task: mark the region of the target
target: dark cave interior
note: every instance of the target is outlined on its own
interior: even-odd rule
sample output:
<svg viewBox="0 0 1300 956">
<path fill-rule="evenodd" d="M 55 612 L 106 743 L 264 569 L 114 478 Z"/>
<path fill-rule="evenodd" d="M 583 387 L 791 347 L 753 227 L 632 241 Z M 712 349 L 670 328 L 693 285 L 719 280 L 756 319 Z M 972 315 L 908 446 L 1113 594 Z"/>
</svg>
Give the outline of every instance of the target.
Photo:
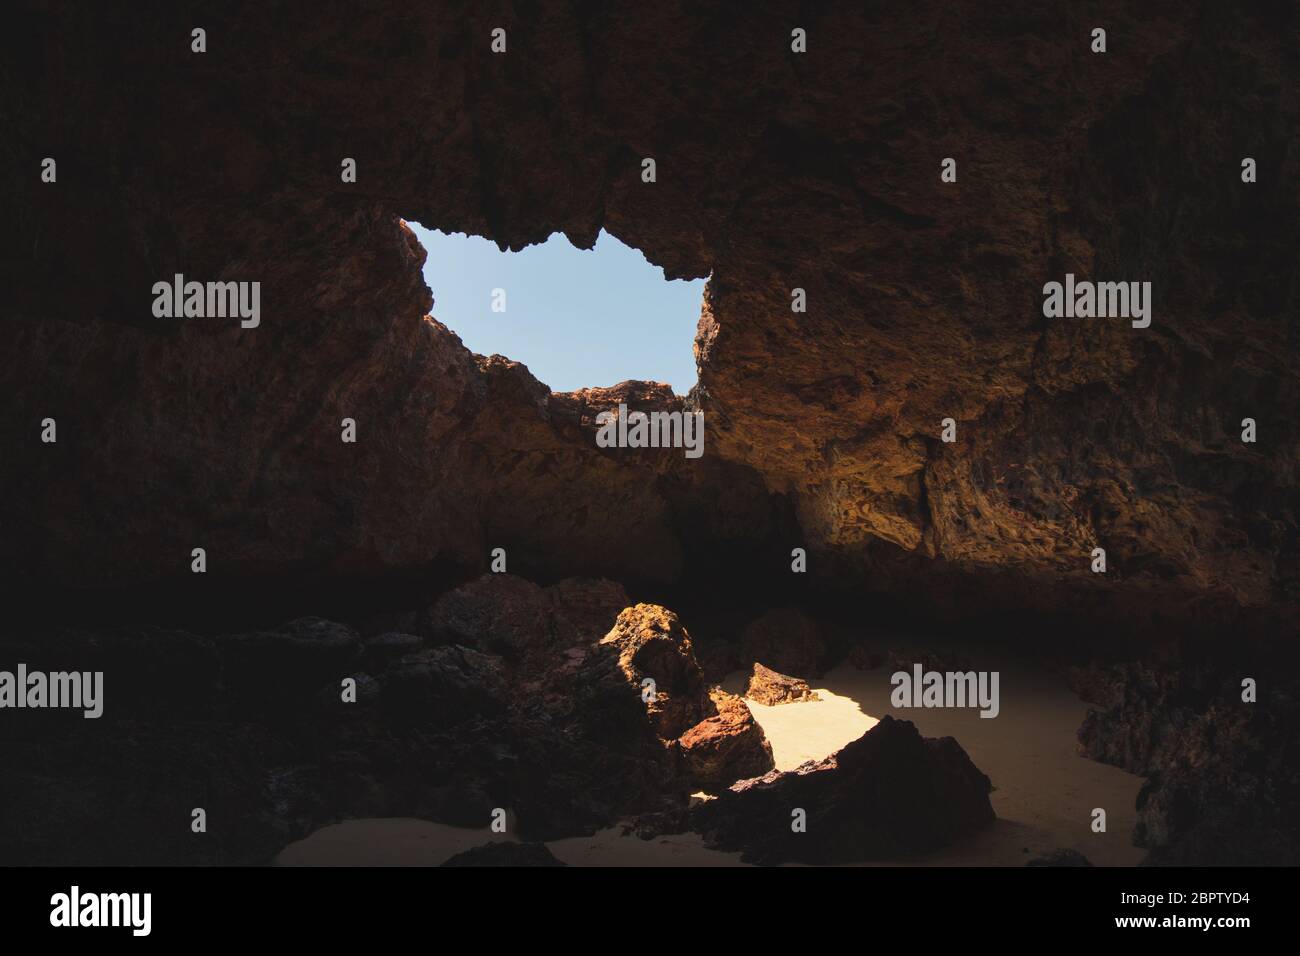
<svg viewBox="0 0 1300 956">
<path fill-rule="evenodd" d="M 1300 861 L 1296 640 L 1300 592 L 1297 286 L 1300 20 L 1286 3 L 1233 12 L 1213 3 L 1089 4 L 1115 42 L 1105 58 L 1088 54 L 1089 20 L 1070 3 L 771 5 L 738 16 L 734 4 L 372 4 L 359 16 L 313 6 L 23 3 L 10 16 L 14 67 L 0 74 L 6 124 L 1 252 L 9 336 L 0 424 L 0 568 L 11 588 L 0 665 L 105 670 L 110 704 L 99 722 L 26 712 L 0 723 L 0 861 L 23 863 L 260 863 L 329 822 L 388 816 L 481 827 L 488 808 L 508 806 L 527 840 L 563 839 L 629 821 L 639 834 L 694 832 L 755 862 L 847 862 L 927 853 L 990 824 L 988 780 L 967 754 L 890 719 L 817 774 L 725 790 L 775 769 L 761 729 L 717 685 L 762 650 L 811 680 L 901 633 L 920 648 L 960 639 L 1046 667 L 1088 704 L 1079 753 L 1143 777 L 1133 836 L 1151 864 Z M 647 381 L 554 394 L 517 361 L 471 354 L 439 320 L 421 276 L 424 253 L 400 216 L 519 248 L 559 231 L 583 248 L 608 228 L 672 277 L 710 277 L 695 347 L 699 383 L 688 397 Z M 1104 320 L 1044 320 L 1040 289 L 1066 274 L 1150 280 L 1157 292 L 1151 328 Z M 262 322 L 159 319 L 149 311 L 151 285 L 176 274 L 262 283 Z M 704 411 L 708 454 L 596 448 L 594 417 L 617 407 Z M 776 840 L 769 825 L 795 797 L 836 807 L 874 772 L 903 781 L 879 828 L 826 811 L 813 841 Z M 159 815 L 185 819 L 197 804 L 241 826 L 155 837 Z M 340 443 L 341 418 L 365 422 L 363 441 Z M 663 699 L 645 707 L 637 687 L 658 674 Z M 686 800 L 704 782 L 727 792 L 700 807 Z M 808 29 L 810 53 L 790 53 L 791 25 Z M 338 680 L 352 676 L 359 698 L 340 708 Z M 504 24 L 512 46 L 495 56 L 487 38 Z M 1242 703 L 1241 678 L 1259 678 L 1259 701 Z M 210 47 L 195 55 L 188 37 L 201 20 Z M 1258 160 L 1259 181 L 1242 183 L 1241 156 Z M 799 657 L 796 636 L 816 632 L 817 653 Z M 1244 417 L 1260 423 L 1257 443 L 1238 438 Z M 807 312 L 791 312 L 791 288 L 807 289 Z M 57 182 L 41 181 L 42 158 L 57 157 Z M 342 158 L 356 157 L 356 181 L 339 181 Z M 44 419 L 58 422 L 58 442 L 39 441 Z M 508 574 L 491 573 L 495 548 L 509 555 Z M 954 184 L 938 176 L 947 156 L 961 168 Z M 793 548 L 806 550 L 807 573 L 791 573 Z"/>
</svg>

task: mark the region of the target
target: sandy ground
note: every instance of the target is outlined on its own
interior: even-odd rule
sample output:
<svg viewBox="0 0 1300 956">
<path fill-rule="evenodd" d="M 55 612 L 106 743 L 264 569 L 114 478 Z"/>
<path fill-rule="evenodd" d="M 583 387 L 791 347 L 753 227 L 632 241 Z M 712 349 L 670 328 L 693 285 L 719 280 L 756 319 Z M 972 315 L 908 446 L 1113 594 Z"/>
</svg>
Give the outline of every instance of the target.
<svg viewBox="0 0 1300 956">
<path fill-rule="evenodd" d="M 954 736 L 996 787 L 990 799 L 998 818 L 994 825 L 956 845 L 900 865 L 1021 865 L 1034 856 L 1058 848 L 1075 848 L 1097 865 L 1136 865 L 1145 852 L 1130 845 L 1141 778 L 1077 756 L 1074 737 L 1087 709 L 1059 680 L 1030 665 L 967 652 L 972 668 L 1000 671 L 1000 714 L 994 719 L 981 718 L 977 709 L 893 709 L 888 668 L 860 672 L 846 664 L 811 682 L 822 700 L 774 706 L 749 705 L 771 742 L 778 769 L 791 769 L 805 760 L 825 757 L 869 730 L 884 713 L 913 721 L 925 736 Z M 456 853 L 509 836 L 410 819 L 353 820 L 324 828 L 283 850 L 275 862 L 282 865 L 436 865 Z M 645 841 L 614 827 L 591 836 L 556 841 L 547 845 L 559 859 L 572 865 L 623 866 L 740 865 L 739 855 L 709 851 L 695 834 L 669 836 Z M 1091 831 L 1092 809 L 1106 809 L 1107 833 Z M 745 674 L 732 674 L 723 685 L 735 692 L 743 687 Z"/>
</svg>

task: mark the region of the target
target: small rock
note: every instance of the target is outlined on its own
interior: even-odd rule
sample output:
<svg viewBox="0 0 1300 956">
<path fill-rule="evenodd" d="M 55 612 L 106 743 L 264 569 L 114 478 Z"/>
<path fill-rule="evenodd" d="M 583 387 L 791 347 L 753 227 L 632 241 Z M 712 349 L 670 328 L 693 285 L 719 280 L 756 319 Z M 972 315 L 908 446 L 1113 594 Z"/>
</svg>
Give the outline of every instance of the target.
<svg viewBox="0 0 1300 956">
<path fill-rule="evenodd" d="M 819 696 L 810 689 L 806 681 L 781 674 L 759 663 L 755 662 L 748 686 L 744 696 L 758 703 L 770 706 L 786 703 L 820 700 Z"/>
</svg>

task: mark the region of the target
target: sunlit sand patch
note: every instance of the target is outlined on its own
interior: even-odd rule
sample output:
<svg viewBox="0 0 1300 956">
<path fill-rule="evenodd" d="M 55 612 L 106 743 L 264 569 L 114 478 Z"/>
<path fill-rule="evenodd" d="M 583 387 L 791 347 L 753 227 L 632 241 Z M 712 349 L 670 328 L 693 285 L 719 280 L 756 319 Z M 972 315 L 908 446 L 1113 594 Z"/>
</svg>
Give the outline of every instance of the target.
<svg viewBox="0 0 1300 956">
<path fill-rule="evenodd" d="M 821 687 L 812 687 L 821 699 L 768 706 L 745 699 L 754 719 L 762 728 L 772 747 L 776 768 L 783 771 L 792 769 L 809 760 L 819 760 L 829 756 L 860 737 L 878 723 L 878 719 L 863 712 L 856 701 Z"/>
</svg>

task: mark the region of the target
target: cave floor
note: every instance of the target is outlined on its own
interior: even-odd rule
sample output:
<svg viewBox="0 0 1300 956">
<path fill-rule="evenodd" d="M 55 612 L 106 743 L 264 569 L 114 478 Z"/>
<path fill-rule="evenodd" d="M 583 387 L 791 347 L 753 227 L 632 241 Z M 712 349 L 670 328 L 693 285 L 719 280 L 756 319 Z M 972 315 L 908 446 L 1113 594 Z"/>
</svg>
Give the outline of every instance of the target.
<svg viewBox="0 0 1300 956">
<path fill-rule="evenodd" d="M 1001 709 L 996 719 L 981 718 L 977 709 L 899 709 L 891 706 L 889 668 L 862 671 L 845 664 L 810 682 L 822 700 L 773 706 L 748 703 L 771 743 L 778 770 L 792 769 L 804 760 L 825 757 L 869 730 L 883 714 L 913 721 L 924 736 L 954 736 L 995 786 L 991 801 L 998 818 L 992 826 L 946 849 L 890 865 L 1015 866 L 1060 847 L 1079 850 L 1096 866 L 1137 865 L 1145 851 L 1130 844 L 1135 817 L 1135 799 L 1143 778 L 1077 755 L 1075 734 L 1088 708 L 1058 677 L 1024 660 L 967 652 L 977 667 L 999 670 Z M 281 865 L 436 865 L 451 856 L 487 842 L 512 837 L 413 819 L 350 820 L 323 828 L 284 849 L 274 862 Z M 607 866 L 740 865 L 739 854 L 708 850 L 698 835 L 688 833 L 643 840 L 614 826 L 590 836 L 548 842 L 551 853 L 567 864 Z M 1107 833 L 1092 833 L 1092 811 L 1099 806 L 1107 811 Z M 735 693 L 743 689 L 745 676 L 737 671 L 722 684 Z"/>
</svg>

